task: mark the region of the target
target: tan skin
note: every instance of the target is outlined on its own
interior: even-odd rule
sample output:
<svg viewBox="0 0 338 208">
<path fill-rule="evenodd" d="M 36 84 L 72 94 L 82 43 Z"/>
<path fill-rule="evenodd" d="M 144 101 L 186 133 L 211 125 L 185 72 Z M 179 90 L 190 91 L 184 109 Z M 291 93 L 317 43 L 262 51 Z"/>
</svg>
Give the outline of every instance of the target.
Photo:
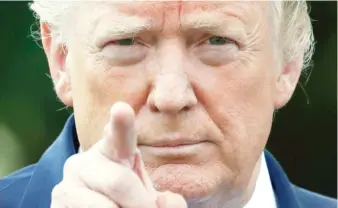
<svg viewBox="0 0 338 208">
<path fill-rule="evenodd" d="M 43 42 L 58 97 L 66 105 L 74 108 L 77 131 L 81 146 L 84 150 L 88 150 L 102 138 L 103 129 L 109 119 L 109 112 L 113 104 L 119 101 L 127 102 L 136 113 L 135 124 L 138 146 L 141 151 L 146 170 L 157 191 L 167 190 L 178 193 L 191 201 L 211 195 L 219 195 L 229 206 L 243 204 L 250 198 L 258 172 L 260 157 L 265 146 L 270 132 L 274 110 L 283 107 L 292 96 L 301 72 L 301 61 L 285 63 L 277 56 L 278 44 L 272 43 L 273 27 L 267 17 L 268 3 L 264 2 L 254 3 L 244 1 L 215 3 L 205 2 L 168 2 L 121 4 L 105 4 L 106 15 L 97 15 L 94 4 L 82 6 L 73 16 L 78 23 L 72 25 L 73 29 L 68 32 L 66 50 L 62 53 L 61 46 L 52 38 L 46 38 Z M 109 28 L 112 23 L 110 19 L 116 9 L 123 14 L 151 21 L 153 26 L 138 33 L 133 41 L 130 37 L 111 37 L 101 41 L 98 34 L 105 28 Z M 224 16 L 225 23 L 212 33 L 204 28 L 189 28 L 185 22 L 185 16 L 205 10 Z M 187 138 L 201 142 L 192 150 L 160 153 L 164 150 L 154 147 L 156 142 L 173 138 Z M 50 32 L 46 25 L 42 23 L 42 36 Z M 97 30 L 93 29 L 95 24 L 100 25 Z"/>
</svg>

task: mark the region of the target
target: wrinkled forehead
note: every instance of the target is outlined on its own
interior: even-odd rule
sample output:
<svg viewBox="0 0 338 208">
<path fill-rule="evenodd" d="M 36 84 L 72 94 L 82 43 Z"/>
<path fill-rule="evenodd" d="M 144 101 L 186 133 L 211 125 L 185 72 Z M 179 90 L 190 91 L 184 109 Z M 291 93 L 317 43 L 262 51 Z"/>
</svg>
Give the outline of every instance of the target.
<svg viewBox="0 0 338 208">
<path fill-rule="evenodd" d="M 251 11 L 254 5 L 258 6 L 259 2 L 231 1 L 152 1 L 148 1 L 146 2 L 135 2 L 127 4 L 128 3 L 115 3 L 114 6 L 122 13 L 130 15 L 134 15 L 145 18 L 150 18 L 164 21 L 172 19 L 168 17 L 184 17 L 188 15 L 205 12 L 230 13 L 235 16 L 241 17 L 241 13 L 247 13 Z"/>
<path fill-rule="evenodd" d="M 232 19 L 234 24 L 241 22 L 244 26 L 253 26 L 255 22 L 261 21 L 262 14 L 268 9 L 267 2 L 259 1 L 252 2 L 248 1 L 110 1 L 102 3 L 92 3 L 85 6 L 86 9 L 81 12 L 81 19 L 85 19 L 89 22 L 96 23 L 100 22 L 104 25 L 111 24 L 109 25 L 115 24 L 122 28 L 122 30 L 141 30 L 145 29 L 164 30 L 172 30 L 178 27 L 182 28 L 209 27 L 216 27 L 221 25 L 220 21 L 226 19 Z"/>
</svg>

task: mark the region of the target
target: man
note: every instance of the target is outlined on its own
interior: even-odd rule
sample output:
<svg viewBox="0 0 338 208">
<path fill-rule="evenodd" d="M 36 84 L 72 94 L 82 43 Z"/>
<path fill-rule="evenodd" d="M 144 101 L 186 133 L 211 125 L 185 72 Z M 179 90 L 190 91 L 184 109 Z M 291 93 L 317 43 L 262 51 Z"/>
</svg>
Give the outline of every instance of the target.
<svg viewBox="0 0 338 208">
<path fill-rule="evenodd" d="M 311 24 L 305 1 L 213 2 L 172 1 L 104 2 L 62 2 L 36 1 L 31 6 L 40 19 L 42 41 L 58 98 L 67 106 L 74 108 L 74 114 L 68 120 L 61 134 L 36 164 L 24 168 L 0 181 L 0 207 L 10 208 L 19 207 L 23 208 L 108 207 L 137 208 L 167 207 L 264 208 L 332 208 L 337 206 L 336 200 L 307 191 L 292 184 L 271 154 L 264 150 L 271 128 L 274 111 L 284 106 L 291 98 L 302 70 L 310 61 L 313 50 L 313 37 Z"/>
</svg>

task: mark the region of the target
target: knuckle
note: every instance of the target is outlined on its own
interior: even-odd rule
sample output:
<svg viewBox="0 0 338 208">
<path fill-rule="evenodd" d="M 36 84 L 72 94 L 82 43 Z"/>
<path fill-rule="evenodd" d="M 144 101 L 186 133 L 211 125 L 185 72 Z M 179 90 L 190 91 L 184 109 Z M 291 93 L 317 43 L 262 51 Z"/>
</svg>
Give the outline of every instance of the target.
<svg viewBox="0 0 338 208">
<path fill-rule="evenodd" d="M 52 201 L 53 202 L 62 200 L 66 198 L 67 192 L 62 184 L 60 183 L 61 184 L 57 184 L 53 189 L 51 193 Z"/>
<path fill-rule="evenodd" d="M 64 170 L 64 174 L 65 174 L 69 172 L 73 172 L 73 170 L 76 170 L 79 165 L 80 159 L 79 160 L 79 155 L 73 155 L 67 159 L 64 165 L 63 172 Z"/>
<path fill-rule="evenodd" d="M 176 199 L 177 203 L 180 208 L 184 208 L 188 207 L 187 204 L 187 203 L 183 196 L 176 194 L 174 195 L 176 195 Z"/>
<path fill-rule="evenodd" d="M 53 199 L 54 198 L 57 197 L 59 192 L 60 192 L 59 189 L 60 191 L 60 186 L 58 183 L 55 187 L 54 185 L 54 189 L 53 187 L 51 194 Z"/>
<path fill-rule="evenodd" d="M 169 191 L 165 191 L 165 192 L 160 193 L 157 203 L 159 208 L 167 208 L 171 207 L 182 208 L 187 208 L 188 206 L 186 201 L 183 196 L 180 195 Z"/>
</svg>

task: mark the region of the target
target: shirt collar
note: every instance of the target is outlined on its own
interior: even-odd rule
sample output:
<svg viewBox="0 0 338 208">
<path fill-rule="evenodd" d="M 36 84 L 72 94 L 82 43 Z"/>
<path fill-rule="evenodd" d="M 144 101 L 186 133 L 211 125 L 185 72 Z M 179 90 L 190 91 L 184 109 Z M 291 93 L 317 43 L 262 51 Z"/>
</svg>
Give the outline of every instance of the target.
<svg viewBox="0 0 338 208">
<path fill-rule="evenodd" d="M 248 203 L 243 207 L 246 208 L 253 208 L 262 207 L 273 208 L 277 208 L 277 205 L 273 188 L 271 182 L 269 173 L 266 162 L 264 152 L 261 157 L 261 160 L 260 169 L 256 183 L 256 185 L 252 196 Z"/>
</svg>

